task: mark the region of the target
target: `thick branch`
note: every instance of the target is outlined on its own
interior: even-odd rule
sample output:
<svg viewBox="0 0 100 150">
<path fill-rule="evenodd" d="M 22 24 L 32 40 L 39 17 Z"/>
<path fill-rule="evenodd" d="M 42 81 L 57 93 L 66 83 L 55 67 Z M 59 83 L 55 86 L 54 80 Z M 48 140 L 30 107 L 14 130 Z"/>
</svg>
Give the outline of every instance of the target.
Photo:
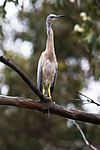
<svg viewBox="0 0 100 150">
<path fill-rule="evenodd" d="M 45 97 L 43 95 L 36 87 L 37 86 L 34 86 L 32 82 L 28 77 L 29 76 L 25 76 L 27 75 L 18 67 L 8 59 L 6 59 L 2 56 L 0 56 L 0 61 L 11 68 L 16 72 L 17 72 L 19 76 L 23 79 L 30 88 L 41 100 L 42 101 L 46 101 Z"/>
<path fill-rule="evenodd" d="M 87 113 L 86 112 L 74 109 L 69 109 L 69 110 L 62 106 L 60 106 L 52 102 L 48 102 L 34 101 L 31 99 L 27 99 L 20 97 L 14 97 L 4 96 L 0 96 L 0 105 L 7 105 L 21 107 L 30 109 L 37 110 L 44 113 L 48 113 L 48 111 L 52 114 L 53 114 L 63 117 L 71 119 L 85 122 L 100 125 L 100 116 L 99 114 L 95 114 Z"/>
</svg>

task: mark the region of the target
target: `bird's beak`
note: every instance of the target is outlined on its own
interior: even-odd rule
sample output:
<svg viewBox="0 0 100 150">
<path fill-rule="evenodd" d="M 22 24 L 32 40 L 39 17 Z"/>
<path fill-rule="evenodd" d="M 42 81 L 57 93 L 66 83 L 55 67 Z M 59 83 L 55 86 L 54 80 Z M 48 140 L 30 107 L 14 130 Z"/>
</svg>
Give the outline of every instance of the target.
<svg viewBox="0 0 100 150">
<path fill-rule="evenodd" d="M 65 16 L 65 15 L 57 15 L 56 18 L 66 17 Z"/>
</svg>

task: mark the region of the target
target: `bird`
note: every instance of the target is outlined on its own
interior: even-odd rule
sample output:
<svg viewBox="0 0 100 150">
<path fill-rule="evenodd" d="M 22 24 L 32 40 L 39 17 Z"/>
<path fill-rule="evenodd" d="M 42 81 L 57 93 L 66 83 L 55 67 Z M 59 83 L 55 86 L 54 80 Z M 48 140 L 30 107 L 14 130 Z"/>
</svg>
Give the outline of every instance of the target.
<svg viewBox="0 0 100 150">
<path fill-rule="evenodd" d="M 58 64 L 55 52 L 54 43 L 54 34 L 52 29 L 52 25 L 53 21 L 58 19 L 59 18 L 64 17 L 64 15 L 60 15 L 50 14 L 47 16 L 46 23 L 47 35 L 46 48 L 42 53 L 40 57 L 38 62 L 37 77 L 37 87 L 40 92 L 49 99 L 52 99 L 52 96 L 56 82 L 58 70 Z"/>
</svg>

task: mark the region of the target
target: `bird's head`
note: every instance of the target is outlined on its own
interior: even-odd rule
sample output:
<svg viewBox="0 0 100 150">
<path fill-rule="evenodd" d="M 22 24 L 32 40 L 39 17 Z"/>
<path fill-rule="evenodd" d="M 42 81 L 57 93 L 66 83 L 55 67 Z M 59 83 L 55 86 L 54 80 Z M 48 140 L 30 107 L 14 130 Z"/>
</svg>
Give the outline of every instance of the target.
<svg viewBox="0 0 100 150">
<path fill-rule="evenodd" d="M 64 17 L 64 15 L 60 15 L 50 14 L 49 16 L 48 14 L 46 21 L 46 25 L 50 25 L 49 26 L 51 25 L 53 20 L 60 19 L 58 18 Z"/>
</svg>

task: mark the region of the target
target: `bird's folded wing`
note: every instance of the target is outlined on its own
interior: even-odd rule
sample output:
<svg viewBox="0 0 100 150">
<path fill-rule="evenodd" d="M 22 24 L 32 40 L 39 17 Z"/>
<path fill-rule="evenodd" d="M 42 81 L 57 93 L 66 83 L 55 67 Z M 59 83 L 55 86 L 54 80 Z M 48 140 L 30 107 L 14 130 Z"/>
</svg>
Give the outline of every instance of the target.
<svg viewBox="0 0 100 150">
<path fill-rule="evenodd" d="M 38 64 L 37 77 L 37 87 L 42 93 L 42 85 L 43 75 L 42 68 L 41 59 L 40 59 Z"/>
<path fill-rule="evenodd" d="M 55 70 L 54 78 L 51 84 L 50 93 L 51 91 L 51 97 L 56 83 L 56 81 L 58 72 L 58 68 L 56 66 L 56 72 Z"/>
</svg>

